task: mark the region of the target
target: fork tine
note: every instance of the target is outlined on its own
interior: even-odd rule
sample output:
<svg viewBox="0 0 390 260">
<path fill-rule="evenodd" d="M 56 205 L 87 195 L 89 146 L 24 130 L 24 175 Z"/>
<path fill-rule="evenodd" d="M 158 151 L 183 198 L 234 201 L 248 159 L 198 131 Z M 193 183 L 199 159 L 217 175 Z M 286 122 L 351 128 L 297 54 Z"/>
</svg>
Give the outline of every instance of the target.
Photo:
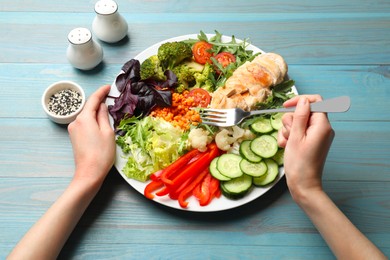
<svg viewBox="0 0 390 260">
<path fill-rule="evenodd" d="M 208 113 L 200 113 L 201 118 L 208 118 L 213 119 L 222 118 L 226 119 L 227 117 L 227 115 L 226 114 L 222 114 Z"/>
<path fill-rule="evenodd" d="M 221 122 L 225 122 L 227 118 L 227 113 L 224 111 L 215 110 L 211 109 L 203 109 L 205 110 L 200 110 L 199 113 L 202 120 L 203 121 L 205 120 L 210 121 Z"/>
<path fill-rule="evenodd" d="M 225 118 L 207 117 L 203 117 L 201 116 L 202 123 L 204 124 L 216 126 L 222 127 L 231 126 L 227 123 L 227 119 L 225 116 Z"/>
<path fill-rule="evenodd" d="M 222 123 L 208 122 L 204 122 L 202 121 L 203 124 L 214 126 L 221 127 L 224 126 L 220 124 Z"/>
<path fill-rule="evenodd" d="M 201 117 L 210 117 L 225 118 L 227 117 L 227 113 L 224 113 L 212 111 L 200 111 L 199 113 Z"/>
<path fill-rule="evenodd" d="M 228 122 L 232 112 L 234 112 L 234 109 L 215 109 L 209 108 L 205 109 L 204 107 L 197 111 L 199 111 L 200 117 L 202 121 L 202 123 L 221 127 L 229 126 L 232 124 Z"/>
<path fill-rule="evenodd" d="M 207 121 L 208 122 L 223 123 L 227 122 L 226 121 L 226 119 L 222 118 L 205 117 L 204 117 L 201 117 L 202 121 L 203 122 Z"/>
<path fill-rule="evenodd" d="M 225 114 L 231 109 L 220 109 L 206 108 L 202 108 L 201 107 L 200 112 L 211 112 Z"/>
<path fill-rule="evenodd" d="M 227 124 L 226 121 L 210 121 L 202 119 L 202 123 L 205 124 L 215 126 L 222 127 L 231 126 Z"/>
</svg>

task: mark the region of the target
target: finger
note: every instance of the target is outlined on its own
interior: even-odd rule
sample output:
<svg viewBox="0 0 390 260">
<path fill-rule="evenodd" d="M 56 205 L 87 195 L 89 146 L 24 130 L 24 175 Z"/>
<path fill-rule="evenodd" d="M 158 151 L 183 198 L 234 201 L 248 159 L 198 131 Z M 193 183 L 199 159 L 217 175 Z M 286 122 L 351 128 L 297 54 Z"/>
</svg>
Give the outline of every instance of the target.
<svg viewBox="0 0 390 260">
<path fill-rule="evenodd" d="M 97 114 L 97 120 L 98 124 L 101 129 L 111 129 L 109 121 L 107 105 L 103 103 L 101 103 Z"/>
<path fill-rule="evenodd" d="M 297 95 L 299 96 L 294 96 L 294 97 L 284 102 L 283 106 L 286 107 L 296 106 L 298 102 L 298 100 L 302 97 L 304 97 L 308 99 L 310 103 L 319 102 L 317 101 L 322 101 L 322 97 L 319 95 Z"/>
<path fill-rule="evenodd" d="M 293 120 L 293 117 L 294 113 L 285 113 L 282 118 L 282 122 L 283 126 L 289 129 L 291 128 Z"/>
<path fill-rule="evenodd" d="M 95 112 L 99 109 L 100 105 L 104 100 L 108 94 L 110 90 L 110 86 L 108 85 L 106 85 L 101 87 L 89 97 L 88 101 L 87 101 L 83 110 L 87 111 L 88 112 L 94 111 Z"/>
<path fill-rule="evenodd" d="M 282 118 L 282 122 L 283 126 L 282 127 L 278 132 L 278 144 L 280 147 L 284 148 L 286 144 L 290 134 L 290 131 L 293 119 L 293 113 L 285 113 Z"/>
<path fill-rule="evenodd" d="M 293 120 L 293 113 L 285 113 L 282 118 L 282 123 L 284 128 L 289 132 L 291 128 Z"/>
<path fill-rule="evenodd" d="M 290 128 L 282 127 L 280 131 L 282 135 L 285 139 L 289 139 L 288 138 L 290 134 Z"/>
<path fill-rule="evenodd" d="M 303 138 L 305 136 L 306 130 L 310 115 L 310 107 L 309 100 L 305 97 L 301 97 L 298 101 L 297 106 L 294 113 L 293 118 L 292 126 L 290 132 L 290 138 L 293 137 L 299 139 Z"/>
<path fill-rule="evenodd" d="M 285 147 L 287 143 L 287 138 L 285 138 L 285 137 L 282 132 L 283 131 L 279 131 L 278 133 L 278 137 L 277 142 L 278 140 L 278 146 L 282 148 L 286 148 Z"/>
</svg>

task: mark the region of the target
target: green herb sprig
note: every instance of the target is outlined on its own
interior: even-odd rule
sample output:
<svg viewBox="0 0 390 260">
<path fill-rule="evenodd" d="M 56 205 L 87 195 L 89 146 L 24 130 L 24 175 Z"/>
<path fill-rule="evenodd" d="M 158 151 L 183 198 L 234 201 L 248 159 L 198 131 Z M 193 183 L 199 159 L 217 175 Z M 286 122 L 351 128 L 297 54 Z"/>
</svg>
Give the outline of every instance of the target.
<svg viewBox="0 0 390 260">
<path fill-rule="evenodd" d="M 250 44 L 249 39 L 245 39 L 239 42 L 236 39 L 234 35 L 231 37 L 231 41 L 227 42 L 223 42 L 222 38 L 223 36 L 221 33 L 215 30 L 215 35 L 209 38 L 202 30 L 198 35 L 198 39 L 191 39 L 184 41 L 190 44 L 194 44 L 198 41 L 204 41 L 209 43 L 213 45 L 211 52 L 216 55 L 221 52 L 228 52 L 232 54 L 236 57 L 236 62 L 232 63 L 225 67 L 223 67 L 213 56 L 211 59 L 213 65 L 217 67 L 220 72 L 218 75 L 213 75 L 210 78 L 216 87 L 217 88 L 225 85 L 226 80 L 230 77 L 237 68 L 243 64 L 248 61 L 252 61 L 257 55 L 261 54 L 260 52 L 256 53 L 252 50 L 248 50 L 247 48 Z"/>
</svg>

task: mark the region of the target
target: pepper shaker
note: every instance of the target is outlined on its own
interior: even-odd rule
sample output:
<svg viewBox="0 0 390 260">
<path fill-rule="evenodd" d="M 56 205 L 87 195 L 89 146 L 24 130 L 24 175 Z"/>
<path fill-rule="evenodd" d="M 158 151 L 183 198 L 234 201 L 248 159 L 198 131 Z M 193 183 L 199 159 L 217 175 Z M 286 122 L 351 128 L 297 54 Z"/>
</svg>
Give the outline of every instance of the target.
<svg viewBox="0 0 390 260">
<path fill-rule="evenodd" d="M 92 25 L 92 29 L 95 35 L 101 40 L 105 42 L 112 43 L 117 42 L 121 40 L 127 35 L 128 29 L 128 25 L 124 18 L 119 14 L 118 10 L 118 6 L 116 2 L 112 0 L 99 0 L 95 5 L 95 9 L 96 15 L 93 21 Z"/>
<path fill-rule="evenodd" d="M 89 29 L 85 28 L 74 28 L 68 35 L 69 45 L 67 49 L 67 57 L 70 63 L 76 68 L 83 70 L 89 70 L 97 66 L 103 59 L 103 51 L 101 46 L 97 42 L 92 39 L 92 34 Z"/>
</svg>

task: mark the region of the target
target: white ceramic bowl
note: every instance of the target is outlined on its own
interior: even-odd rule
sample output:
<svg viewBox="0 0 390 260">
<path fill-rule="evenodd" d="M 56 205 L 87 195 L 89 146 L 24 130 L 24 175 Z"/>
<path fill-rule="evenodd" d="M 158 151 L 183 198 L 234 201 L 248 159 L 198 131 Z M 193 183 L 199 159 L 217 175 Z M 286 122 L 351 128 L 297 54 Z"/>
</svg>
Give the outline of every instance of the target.
<svg viewBox="0 0 390 260">
<path fill-rule="evenodd" d="M 68 124 L 72 122 L 82 110 L 84 106 L 86 98 L 84 90 L 78 84 L 71 81 L 60 81 L 52 84 L 44 91 L 41 101 L 43 109 L 51 120 L 57 123 L 62 124 Z M 77 109 L 68 114 L 64 115 L 60 115 L 50 110 L 49 111 L 49 106 L 50 98 L 55 94 L 63 90 L 72 90 L 77 92 L 80 94 L 81 102 Z"/>
</svg>

